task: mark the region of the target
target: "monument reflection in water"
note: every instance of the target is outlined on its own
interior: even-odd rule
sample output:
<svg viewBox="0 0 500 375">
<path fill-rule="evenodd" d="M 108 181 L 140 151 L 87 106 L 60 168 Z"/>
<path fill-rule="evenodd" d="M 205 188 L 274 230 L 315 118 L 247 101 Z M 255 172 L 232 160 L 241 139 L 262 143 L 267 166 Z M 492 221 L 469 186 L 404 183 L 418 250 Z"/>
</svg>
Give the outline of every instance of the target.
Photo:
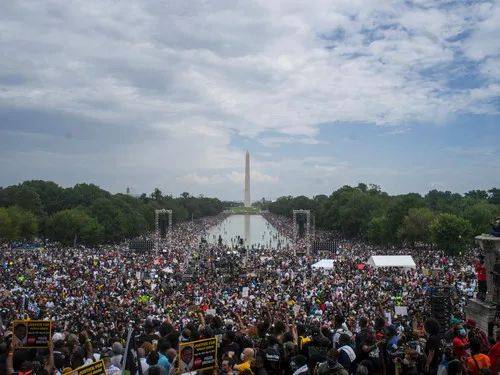
<svg viewBox="0 0 500 375">
<path fill-rule="evenodd" d="M 236 246 L 240 244 L 239 242 L 241 238 L 245 246 L 252 248 L 264 247 L 269 248 L 285 247 L 288 243 L 287 238 L 281 235 L 265 218 L 260 215 L 242 215 L 232 215 L 228 217 L 218 225 L 209 229 L 206 239 L 210 243 L 217 243 L 220 235 L 222 243 L 228 246 Z"/>
</svg>

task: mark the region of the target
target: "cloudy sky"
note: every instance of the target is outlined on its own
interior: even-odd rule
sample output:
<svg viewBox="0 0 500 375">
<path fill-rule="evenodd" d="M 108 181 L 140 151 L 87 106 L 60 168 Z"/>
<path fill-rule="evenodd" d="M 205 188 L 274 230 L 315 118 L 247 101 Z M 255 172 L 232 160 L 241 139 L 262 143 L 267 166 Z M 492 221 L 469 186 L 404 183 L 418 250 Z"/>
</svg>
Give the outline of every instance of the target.
<svg viewBox="0 0 500 375">
<path fill-rule="evenodd" d="M 461 192 L 500 185 L 500 1 L 378 1 L 363 0 L 297 1 L 178 0 L 148 1 L 105 0 L 45 1 L 2 1 L 0 5 L 0 185 L 11 185 L 27 179 L 49 179 L 68 187 L 79 181 L 92 182 L 114 192 L 124 192 L 129 185 L 134 193 L 151 192 L 154 187 L 176 195 L 184 191 L 230 199 L 242 199 L 244 154 L 247 148 L 251 154 L 253 199 L 284 195 L 329 193 L 344 184 L 375 183 L 390 193 L 425 192 L 434 188 Z"/>
</svg>

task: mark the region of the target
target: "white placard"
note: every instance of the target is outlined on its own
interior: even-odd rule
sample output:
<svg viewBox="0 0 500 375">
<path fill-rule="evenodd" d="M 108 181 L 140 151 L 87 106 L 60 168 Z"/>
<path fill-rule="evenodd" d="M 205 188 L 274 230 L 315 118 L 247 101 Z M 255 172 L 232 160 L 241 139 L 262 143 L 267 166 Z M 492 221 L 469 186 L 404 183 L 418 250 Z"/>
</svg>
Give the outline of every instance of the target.
<svg viewBox="0 0 500 375">
<path fill-rule="evenodd" d="M 207 309 L 205 313 L 206 315 L 215 316 L 216 314 L 216 310 L 214 309 Z"/>
<path fill-rule="evenodd" d="M 408 310 L 407 306 L 395 306 L 395 315 L 402 316 L 407 316 L 408 314 Z"/>
<path fill-rule="evenodd" d="M 392 318 L 390 312 L 385 312 L 384 314 L 386 318 L 388 326 L 389 325 L 393 324 L 392 323 Z"/>
</svg>

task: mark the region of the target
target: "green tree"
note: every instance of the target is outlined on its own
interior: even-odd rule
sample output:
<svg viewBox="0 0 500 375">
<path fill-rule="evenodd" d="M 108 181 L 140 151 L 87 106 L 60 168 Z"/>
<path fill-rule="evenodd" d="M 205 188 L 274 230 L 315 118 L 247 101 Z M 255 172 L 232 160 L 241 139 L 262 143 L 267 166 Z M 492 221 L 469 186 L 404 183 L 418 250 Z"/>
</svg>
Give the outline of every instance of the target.
<svg viewBox="0 0 500 375">
<path fill-rule="evenodd" d="M 13 224 L 10 216 L 6 208 L 2 207 L 0 207 L 0 240 L 5 241 L 10 241 L 14 239 L 15 237 L 15 228 Z"/>
<path fill-rule="evenodd" d="M 19 185 L 11 186 L 1 190 L 0 202 L 2 206 L 6 207 L 11 206 L 17 206 L 34 213 L 38 215 L 42 213 L 42 203 L 40 197 L 35 190 L 27 186 Z"/>
<path fill-rule="evenodd" d="M 89 211 L 92 216 L 97 219 L 99 223 L 103 228 L 103 239 L 107 242 L 115 242 L 121 240 L 126 235 L 125 222 L 126 220 L 121 210 L 115 205 L 111 199 L 105 198 L 99 198 L 89 207 Z"/>
<path fill-rule="evenodd" d="M 408 213 L 410 209 L 415 208 L 421 207 L 425 205 L 423 198 L 419 194 L 413 193 L 408 193 L 410 194 L 401 195 L 394 197 L 390 203 L 387 210 L 387 225 L 389 226 L 388 231 L 392 242 L 397 242 L 399 238 L 398 236 L 398 232 L 403 224 L 404 219 Z"/>
<path fill-rule="evenodd" d="M 390 241 L 392 236 L 388 232 L 389 227 L 386 216 L 378 216 L 372 218 L 369 223 L 367 228 L 366 239 L 370 242 L 377 245 L 387 245 Z"/>
<path fill-rule="evenodd" d="M 425 197 L 425 201 L 430 209 L 434 211 L 441 212 L 449 212 L 453 213 L 458 214 L 460 210 L 460 204 L 463 198 L 460 194 L 447 191 L 444 192 L 436 190 L 431 190 Z"/>
<path fill-rule="evenodd" d="M 155 201 L 160 202 L 162 199 L 163 198 L 161 190 L 160 190 L 157 188 L 155 188 L 153 193 L 151 193 L 151 199 L 152 197 Z"/>
<path fill-rule="evenodd" d="M 101 239 L 103 228 L 96 219 L 88 215 L 83 209 L 76 208 L 59 211 L 50 218 L 48 225 L 49 228 L 48 235 L 51 240 L 58 241 L 62 244 L 67 245 L 71 245 L 75 243 L 81 243 L 91 245 L 98 243 Z"/>
<path fill-rule="evenodd" d="M 431 226 L 434 215 L 430 209 L 424 207 L 422 208 L 413 208 L 409 210 L 408 215 L 405 216 L 403 223 L 398 232 L 398 236 L 401 240 L 405 241 L 413 246 L 418 242 L 425 243 L 431 243 Z"/>
<path fill-rule="evenodd" d="M 475 204 L 466 208 L 463 213 L 463 217 L 468 220 L 471 224 L 472 235 L 477 235 L 483 233 L 489 233 L 491 227 L 491 223 L 495 217 L 499 213 L 499 209 L 494 205 L 484 202 L 479 202 Z"/>
<path fill-rule="evenodd" d="M 33 180 L 29 181 L 24 181 L 21 186 L 29 188 L 36 192 L 39 196 L 41 201 L 43 211 L 50 215 L 64 208 L 66 190 L 52 181 Z"/>
<path fill-rule="evenodd" d="M 69 189 L 65 193 L 65 207 L 72 207 L 83 206 L 87 207 L 91 205 L 94 201 L 100 198 L 108 198 L 112 195 L 110 193 L 93 184 L 80 183 Z"/>
<path fill-rule="evenodd" d="M 335 215 L 332 219 L 337 222 L 337 226 L 346 237 L 353 237 L 365 234 L 368 227 L 368 224 L 373 216 L 378 212 L 381 207 L 381 202 L 377 196 L 367 193 L 357 189 L 352 190 L 344 193 L 342 199 L 345 200 L 343 204 L 339 206 L 338 215 Z"/>
<path fill-rule="evenodd" d="M 432 221 L 431 230 L 433 240 L 436 245 L 450 255 L 457 255 L 464 251 L 467 245 L 471 240 L 471 228 L 470 224 L 467 220 L 450 213 L 441 213 Z"/>
<path fill-rule="evenodd" d="M 13 239 L 18 240 L 30 240 L 34 238 L 38 232 L 38 222 L 36 216 L 31 212 L 23 209 L 17 206 L 12 206 L 7 209 L 8 214 L 10 217 L 13 228 Z"/>
<path fill-rule="evenodd" d="M 489 195 L 489 202 L 496 205 L 500 205 L 500 189 L 498 188 L 493 188 L 489 190 L 488 189 Z"/>
<path fill-rule="evenodd" d="M 476 200 L 487 200 L 488 198 L 488 192 L 484 190 L 472 190 L 466 193 L 465 192 L 465 197 L 467 197 Z"/>
</svg>

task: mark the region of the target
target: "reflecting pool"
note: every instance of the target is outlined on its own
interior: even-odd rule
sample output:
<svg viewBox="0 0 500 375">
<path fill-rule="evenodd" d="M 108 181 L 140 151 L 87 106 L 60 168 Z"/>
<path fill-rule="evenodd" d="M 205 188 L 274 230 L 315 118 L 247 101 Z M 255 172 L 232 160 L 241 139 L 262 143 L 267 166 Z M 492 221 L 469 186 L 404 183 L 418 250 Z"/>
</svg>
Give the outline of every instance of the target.
<svg viewBox="0 0 500 375">
<path fill-rule="evenodd" d="M 262 215 L 252 215 L 236 214 L 228 217 L 218 225 L 211 228 L 207 231 L 206 240 L 210 243 L 219 243 L 219 237 L 223 244 L 230 246 L 236 246 L 242 241 L 245 246 L 257 248 L 259 247 L 274 248 L 285 247 L 288 243 L 287 237 L 282 236 Z"/>
</svg>

